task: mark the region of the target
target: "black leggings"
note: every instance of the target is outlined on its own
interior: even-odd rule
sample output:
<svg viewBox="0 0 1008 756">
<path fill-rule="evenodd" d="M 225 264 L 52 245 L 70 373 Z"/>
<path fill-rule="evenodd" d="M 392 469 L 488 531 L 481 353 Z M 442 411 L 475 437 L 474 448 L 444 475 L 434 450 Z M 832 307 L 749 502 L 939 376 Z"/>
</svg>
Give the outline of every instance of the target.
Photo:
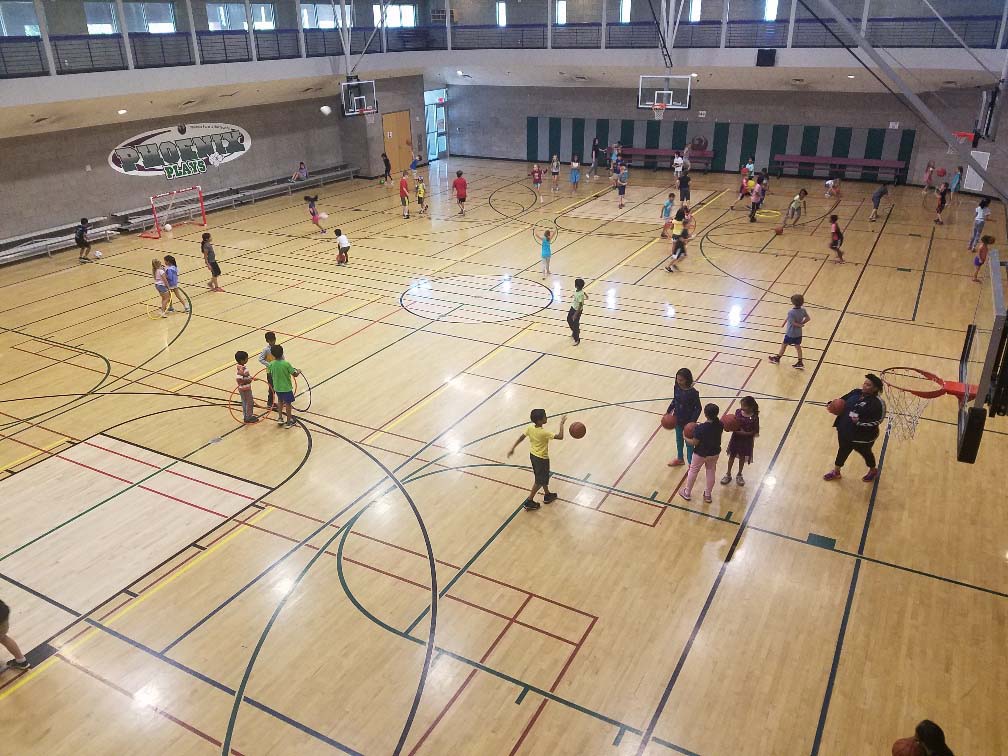
<svg viewBox="0 0 1008 756">
<path fill-rule="evenodd" d="M 836 468 L 841 468 L 848 458 L 852 451 L 857 452 L 864 460 L 869 469 L 873 469 L 877 466 L 871 443 L 855 443 L 848 439 L 844 438 L 838 435 L 838 450 L 835 462 Z"/>
</svg>

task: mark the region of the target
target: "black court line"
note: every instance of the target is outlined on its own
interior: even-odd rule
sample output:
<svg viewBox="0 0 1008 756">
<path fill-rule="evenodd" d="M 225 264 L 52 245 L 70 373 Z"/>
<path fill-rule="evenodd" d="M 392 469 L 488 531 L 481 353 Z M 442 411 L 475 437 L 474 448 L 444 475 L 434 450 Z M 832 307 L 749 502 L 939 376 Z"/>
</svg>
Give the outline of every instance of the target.
<svg viewBox="0 0 1008 756">
<path fill-rule="evenodd" d="M 921 274 L 920 282 L 915 301 L 911 321 L 916 321 L 918 311 L 927 273 L 927 269 L 933 246 L 935 235 L 935 229 L 932 228 L 928 244 L 926 256 Z"/>
</svg>

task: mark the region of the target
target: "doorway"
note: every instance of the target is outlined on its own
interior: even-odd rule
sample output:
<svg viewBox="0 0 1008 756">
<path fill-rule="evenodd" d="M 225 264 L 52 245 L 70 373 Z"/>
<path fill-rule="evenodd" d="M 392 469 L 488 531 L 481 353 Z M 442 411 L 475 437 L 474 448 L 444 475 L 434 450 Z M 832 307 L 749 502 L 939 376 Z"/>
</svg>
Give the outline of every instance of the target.
<svg viewBox="0 0 1008 756">
<path fill-rule="evenodd" d="M 424 91 L 425 104 L 426 158 L 429 163 L 448 155 L 447 142 L 446 110 L 447 105 L 447 89 L 440 89 Z"/>
<path fill-rule="evenodd" d="M 410 117 L 410 110 L 382 113 L 382 122 L 384 142 L 384 150 L 388 157 L 391 164 L 391 169 L 394 176 L 409 168 L 412 158 L 412 139 Z"/>
</svg>

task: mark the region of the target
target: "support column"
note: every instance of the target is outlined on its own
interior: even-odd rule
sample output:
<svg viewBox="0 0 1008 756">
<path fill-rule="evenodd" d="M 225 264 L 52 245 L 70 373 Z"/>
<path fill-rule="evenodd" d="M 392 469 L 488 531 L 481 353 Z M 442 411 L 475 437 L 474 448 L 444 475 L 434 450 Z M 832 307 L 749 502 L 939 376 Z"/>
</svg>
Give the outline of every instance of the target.
<svg viewBox="0 0 1008 756">
<path fill-rule="evenodd" d="M 445 0 L 446 24 L 446 34 L 447 50 L 452 51 L 452 36 L 451 13 L 452 13 L 450 0 Z M 1008 0 L 1005 0 L 1007 4 Z"/>
<path fill-rule="evenodd" d="M 787 48 L 791 48 L 792 46 L 795 24 L 797 8 L 797 0 L 792 0 L 791 5 L 787 38 L 787 42 L 786 44 Z"/>
<path fill-rule="evenodd" d="M 864 3 L 862 16 L 860 30 L 862 35 L 866 34 L 868 20 L 869 16 L 870 4 L 870 0 L 864 0 Z M 1005 1 L 1008 3 L 1008 0 Z"/>
<path fill-rule="evenodd" d="M 37 21 L 39 26 L 40 34 L 47 62 L 49 75 L 53 76 L 57 75 L 55 60 L 49 36 L 47 23 L 43 4 L 41 0 L 34 0 L 34 5 Z"/>
<path fill-rule="evenodd" d="M 245 0 L 244 4 L 247 28 L 247 32 L 250 46 L 251 58 L 254 62 L 258 60 L 253 23 L 253 17 L 250 0 Z"/>
<path fill-rule="evenodd" d="M 194 60 L 196 65 L 201 65 L 201 56 L 199 48 L 198 36 L 196 30 L 192 5 L 192 0 L 185 0 L 186 9 L 189 22 L 191 42 L 193 49 Z"/>
<path fill-rule="evenodd" d="M 301 0 L 295 0 L 295 6 L 297 21 L 297 27 L 300 49 L 300 57 L 307 57 L 307 53 L 305 41 L 304 29 L 301 5 Z"/>
<path fill-rule="evenodd" d="M 1004 49 L 1006 37 L 1006 32 L 1005 28 L 1008 23 L 1008 0 L 1005 0 L 1005 4 L 1003 10 L 999 32 L 998 49 Z"/>
<path fill-rule="evenodd" d="M 547 49 L 552 49 L 552 36 L 554 9 L 556 0 L 546 0 L 547 6 L 547 34 L 546 45 Z"/>
<path fill-rule="evenodd" d="M 601 49 L 604 50 L 607 48 L 607 0 L 602 0 L 601 5 L 601 12 L 602 16 L 601 21 Z"/>
<path fill-rule="evenodd" d="M 720 48 L 722 49 L 726 48 L 727 34 L 729 11 L 729 4 L 728 0 L 723 3 L 721 36 L 720 43 Z"/>
<path fill-rule="evenodd" d="M 348 26 L 349 18 L 347 11 L 346 0 L 340 0 L 341 18 L 337 27 L 339 31 L 344 54 L 344 69 L 347 77 L 350 73 L 350 27 Z"/>
<path fill-rule="evenodd" d="M 115 5 L 115 11 L 120 34 L 123 40 L 128 69 L 134 70 L 135 66 L 127 28 L 125 14 L 123 4 L 123 0 L 116 0 Z"/>
</svg>

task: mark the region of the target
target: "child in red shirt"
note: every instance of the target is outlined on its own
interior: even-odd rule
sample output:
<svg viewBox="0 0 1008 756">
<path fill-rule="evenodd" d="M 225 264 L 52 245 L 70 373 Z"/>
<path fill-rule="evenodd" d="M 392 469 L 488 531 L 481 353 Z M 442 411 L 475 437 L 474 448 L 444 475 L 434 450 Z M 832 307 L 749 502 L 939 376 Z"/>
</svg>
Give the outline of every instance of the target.
<svg viewBox="0 0 1008 756">
<path fill-rule="evenodd" d="M 407 178 L 407 171 L 403 170 L 399 184 L 399 191 L 401 203 L 403 211 L 403 218 L 406 219 L 410 218 L 409 211 L 409 190 Z"/>
<path fill-rule="evenodd" d="M 467 181 L 463 177 L 463 171 L 457 169 L 456 174 L 457 178 L 453 181 L 452 190 L 456 197 L 460 209 L 459 214 L 464 216 L 464 207 L 467 195 Z"/>
<path fill-rule="evenodd" d="M 254 414 L 254 404 L 252 390 L 253 379 L 246 365 L 250 356 L 244 351 L 239 351 L 235 353 L 236 369 L 236 382 L 242 405 L 243 413 L 243 422 L 249 424 L 259 422 L 259 418 Z"/>
</svg>

